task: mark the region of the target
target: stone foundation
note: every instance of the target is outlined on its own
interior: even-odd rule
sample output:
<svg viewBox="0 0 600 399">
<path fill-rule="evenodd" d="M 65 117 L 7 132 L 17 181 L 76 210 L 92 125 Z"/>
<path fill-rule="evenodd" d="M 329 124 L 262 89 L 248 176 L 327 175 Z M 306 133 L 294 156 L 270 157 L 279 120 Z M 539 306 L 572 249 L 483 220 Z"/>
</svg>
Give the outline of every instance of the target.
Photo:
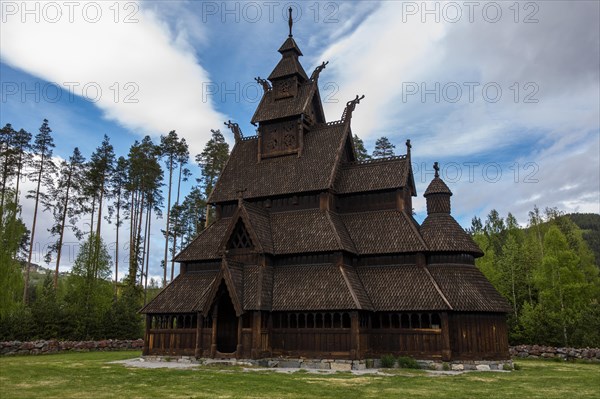
<svg viewBox="0 0 600 399">
<path fill-rule="evenodd" d="M 510 347 L 510 354 L 513 359 L 525 358 L 532 359 L 539 359 L 537 358 L 550 359 L 555 358 L 565 360 L 573 360 L 577 359 L 591 361 L 600 362 L 600 348 L 572 348 L 554 347 L 535 345 L 519 345 L 517 346 Z"/>
<path fill-rule="evenodd" d="M 71 341 L 43 340 L 27 342 L 13 341 L 0 342 L 0 355 L 34 355 L 54 353 L 69 351 L 81 352 L 98 351 L 140 350 L 142 350 L 144 342 L 141 338 L 137 340 L 112 340 L 90 341 Z"/>
<path fill-rule="evenodd" d="M 330 359 L 281 358 L 249 359 L 206 359 L 208 358 L 197 359 L 191 356 L 143 356 L 140 360 L 151 362 L 171 362 L 203 365 L 207 366 L 214 365 L 251 366 L 270 368 L 293 368 L 319 370 L 349 371 L 354 370 L 377 369 L 381 368 L 381 359 L 352 360 Z M 418 363 L 421 369 L 444 371 L 482 371 L 513 370 L 513 365 L 511 360 L 496 361 L 455 361 L 451 362 L 431 361 L 423 361 L 419 360 Z"/>
</svg>

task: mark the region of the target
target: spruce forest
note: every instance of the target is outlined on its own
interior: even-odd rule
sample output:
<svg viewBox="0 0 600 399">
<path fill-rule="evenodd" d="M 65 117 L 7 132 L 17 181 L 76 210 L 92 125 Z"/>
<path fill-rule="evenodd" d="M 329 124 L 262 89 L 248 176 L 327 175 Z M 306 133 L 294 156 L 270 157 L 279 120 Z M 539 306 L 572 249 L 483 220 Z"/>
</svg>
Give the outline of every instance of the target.
<svg viewBox="0 0 600 399">
<path fill-rule="evenodd" d="M 213 130 L 202 152 L 193 158 L 201 172 L 197 179 L 188 169 L 191 155 L 185 139 L 172 130 L 155 142 L 148 136 L 132 144 L 127 154 L 116 154 L 109 137 L 105 136 L 92 154 L 82 154 L 76 146 L 70 156 L 59 162 L 53 155 L 54 143 L 50 123 L 45 119 L 35 135 L 7 124 L 0 131 L 0 174 L 2 179 L 0 205 L 0 340 L 141 338 L 142 321 L 137 311 L 163 287 L 176 277 L 174 258 L 215 216 L 206 202 L 228 157 L 229 146 L 220 130 Z M 537 207 L 530 211 L 528 221 L 520 224 L 510 212 L 505 218 L 493 209 L 484 220 L 474 217 L 468 231 L 486 255 L 476 260 L 477 266 L 511 305 L 512 311 L 508 316 L 511 344 L 525 343 L 564 346 L 600 346 L 600 214 L 564 214 L 554 207 L 540 211 Z M 377 140 L 372 154 L 368 153 L 362 140 L 354 135 L 354 145 L 358 160 L 393 156 L 395 147 L 385 136 Z M 66 235 L 76 237 L 80 245 L 74 261 L 68 263 L 63 252 Z M 36 241 L 52 240 L 44 254 L 44 269 L 32 262 Z M 158 282 L 150 277 L 151 254 L 159 254 L 163 276 Z M 164 240 L 160 248 L 151 247 L 150 232 L 156 222 L 160 225 Z M 29 201 L 35 211 L 29 221 L 21 215 L 23 201 Z M 53 220 L 51 228 L 41 232 L 38 225 L 41 218 Z M 109 248 L 104 220 L 108 221 L 115 244 Z M 23 194 L 23 181 L 33 183 L 34 189 Z M 69 273 L 60 273 L 60 265 L 73 264 Z"/>
</svg>

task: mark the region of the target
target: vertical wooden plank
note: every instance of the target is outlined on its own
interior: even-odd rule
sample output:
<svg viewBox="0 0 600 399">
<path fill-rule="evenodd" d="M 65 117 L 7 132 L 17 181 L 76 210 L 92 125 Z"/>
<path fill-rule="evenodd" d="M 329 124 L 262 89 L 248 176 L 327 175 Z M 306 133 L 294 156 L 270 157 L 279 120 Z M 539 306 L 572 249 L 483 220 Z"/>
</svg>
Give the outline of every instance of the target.
<svg viewBox="0 0 600 399">
<path fill-rule="evenodd" d="M 447 361 L 451 360 L 452 354 L 450 343 L 450 329 L 448 315 L 447 311 L 441 314 L 441 334 L 442 346 L 441 350 L 442 360 Z"/>
<path fill-rule="evenodd" d="M 196 358 L 198 358 L 202 357 L 202 338 L 203 320 L 203 316 L 199 311 L 197 315 L 196 332 L 196 336 L 195 349 L 194 354 Z"/>
<path fill-rule="evenodd" d="M 261 311 L 253 311 L 252 335 L 252 341 L 251 358 L 255 359 L 259 357 L 261 338 L 260 339 L 261 327 Z"/>
<path fill-rule="evenodd" d="M 216 356 L 217 348 L 217 327 L 218 319 L 217 321 L 218 311 L 218 303 L 217 303 L 214 309 L 212 317 L 212 325 L 211 338 L 210 357 L 213 358 Z"/>
<path fill-rule="evenodd" d="M 242 341 L 242 316 L 238 316 L 240 317 L 237 317 L 238 324 L 237 325 L 237 338 L 236 355 L 235 353 L 236 358 L 238 358 L 242 357 L 242 352 L 243 348 Z"/>
<path fill-rule="evenodd" d="M 152 316 L 150 314 L 146 314 L 145 334 L 144 339 L 143 355 L 148 355 L 150 351 L 150 332 L 151 320 Z"/>
<path fill-rule="evenodd" d="M 359 316 L 357 310 L 350 313 L 351 319 L 350 344 L 350 353 L 351 359 L 355 360 L 359 358 L 361 352 L 360 343 L 359 320 Z"/>
</svg>

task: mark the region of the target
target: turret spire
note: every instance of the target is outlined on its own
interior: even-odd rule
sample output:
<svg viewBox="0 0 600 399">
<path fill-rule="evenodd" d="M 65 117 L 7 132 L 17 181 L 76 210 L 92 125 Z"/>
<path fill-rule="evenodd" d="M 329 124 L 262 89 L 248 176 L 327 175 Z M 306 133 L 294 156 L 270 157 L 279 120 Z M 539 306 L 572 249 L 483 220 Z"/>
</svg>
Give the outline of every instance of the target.
<svg viewBox="0 0 600 399">
<path fill-rule="evenodd" d="M 288 12 L 289 10 L 289 17 L 288 21 L 289 29 L 289 36 L 287 37 L 293 37 L 292 30 L 293 25 L 292 12 L 292 7 L 289 7 Z"/>
<path fill-rule="evenodd" d="M 435 177 L 439 177 L 439 165 L 437 161 L 435 162 L 434 163 L 433 169 L 435 170 Z"/>
</svg>

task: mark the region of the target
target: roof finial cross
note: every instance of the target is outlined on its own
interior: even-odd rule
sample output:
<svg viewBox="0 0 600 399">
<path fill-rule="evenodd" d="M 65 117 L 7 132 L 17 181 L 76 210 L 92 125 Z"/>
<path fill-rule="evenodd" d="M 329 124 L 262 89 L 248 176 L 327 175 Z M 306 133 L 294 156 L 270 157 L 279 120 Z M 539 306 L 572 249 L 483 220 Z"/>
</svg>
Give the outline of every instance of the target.
<svg viewBox="0 0 600 399">
<path fill-rule="evenodd" d="M 289 7 L 288 11 L 289 13 L 288 26 L 289 24 L 289 36 L 290 38 L 293 37 L 292 30 L 293 23 L 292 14 L 292 7 Z"/>
<path fill-rule="evenodd" d="M 433 167 L 435 171 L 435 177 L 439 177 L 439 168 L 440 170 L 438 162 L 434 162 L 434 166 Z"/>
</svg>

